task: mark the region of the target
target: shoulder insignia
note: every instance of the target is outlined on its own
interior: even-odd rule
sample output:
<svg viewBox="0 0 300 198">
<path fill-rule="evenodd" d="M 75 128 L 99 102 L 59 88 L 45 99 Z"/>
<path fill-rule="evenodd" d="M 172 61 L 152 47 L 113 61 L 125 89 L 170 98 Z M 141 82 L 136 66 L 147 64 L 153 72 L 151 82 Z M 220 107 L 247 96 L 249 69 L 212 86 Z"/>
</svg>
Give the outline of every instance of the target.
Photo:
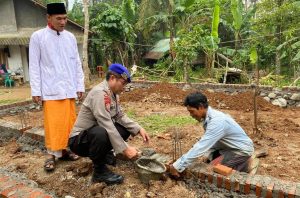
<svg viewBox="0 0 300 198">
<path fill-rule="evenodd" d="M 111 99 L 109 95 L 107 94 L 105 94 L 104 97 L 104 102 L 106 111 L 110 112 Z"/>
</svg>

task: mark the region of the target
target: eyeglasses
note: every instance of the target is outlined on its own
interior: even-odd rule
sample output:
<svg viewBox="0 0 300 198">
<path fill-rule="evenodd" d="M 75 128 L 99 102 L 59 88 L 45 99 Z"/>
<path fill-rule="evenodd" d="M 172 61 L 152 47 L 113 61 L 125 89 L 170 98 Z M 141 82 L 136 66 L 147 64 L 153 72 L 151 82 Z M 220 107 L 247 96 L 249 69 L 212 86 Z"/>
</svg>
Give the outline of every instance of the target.
<svg viewBox="0 0 300 198">
<path fill-rule="evenodd" d="M 123 78 L 118 78 L 118 80 L 122 82 L 120 83 L 124 86 L 126 86 L 128 82 L 124 79 Z"/>
</svg>

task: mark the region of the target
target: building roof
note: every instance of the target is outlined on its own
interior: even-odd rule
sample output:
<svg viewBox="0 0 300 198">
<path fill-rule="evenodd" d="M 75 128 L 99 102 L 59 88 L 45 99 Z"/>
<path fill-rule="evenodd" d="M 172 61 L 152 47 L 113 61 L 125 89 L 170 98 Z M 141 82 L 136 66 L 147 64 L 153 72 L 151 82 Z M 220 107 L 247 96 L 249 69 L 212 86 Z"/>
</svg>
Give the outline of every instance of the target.
<svg viewBox="0 0 300 198">
<path fill-rule="evenodd" d="M 28 45 L 31 37 L 32 33 L 40 29 L 41 28 L 21 28 L 23 29 L 19 29 L 18 32 L 8 33 L 4 33 L 0 34 L 0 45 Z M 83 43 L 83 37 L 82 35 L 74 34 L 77 40 L 77 43 Z"/>
<path fill-rule="evenodd" d="M 42 28 L 40 27 L 38 28 L 19 28 L 17 32 L 7 33 L 1 33 L 0 36 L 0 45 L 28 45 L 31 37 L 32 33 Z M 83 34 L 76 34 L 77 33 L 74 34 L 77 40 L 77 43 L 83 43 Z M 34 0 L 28 0 L 31 2 L 40 7 L 44 9 L 46 9 L 48 8 L 44 5 Z M 69 19 L 68 18 L 68 22 L 78 27 L 79 28 L 83 31 L 84 29 L 84 27 Z"/>
<path fill-rule="evenodd" d="M 47 10 L 47 7 L 41 3 L 35 0 L 29 0 L 32 2 L 36 5 L 46 10 Z M 68 18 L 68 22 L 69 22 L 75 25 L 76 26 L 77 26 L 83 30 L 84 30 L 84 27 L 77 23 L 69 19 Z"/>
</svg>

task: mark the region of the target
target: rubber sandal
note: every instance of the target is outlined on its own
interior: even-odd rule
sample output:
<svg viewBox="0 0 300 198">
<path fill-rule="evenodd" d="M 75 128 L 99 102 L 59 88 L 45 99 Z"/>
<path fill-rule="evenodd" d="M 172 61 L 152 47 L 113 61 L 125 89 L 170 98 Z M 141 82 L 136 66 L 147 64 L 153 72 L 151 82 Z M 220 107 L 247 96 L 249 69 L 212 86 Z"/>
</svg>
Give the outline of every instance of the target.
<svg viewBox="0 0 300 198">
<path fill-rule="evenodd" d="M 48 172 L 55 170 L 55 158 L 52 157 L 52 158 L 47 159 L 44 164 L 44 170 Z"/>
<path fill-rule="evenodd" d="M 70 151 L 66 151 L 64 155 L 63 153 L 63 156 L 59 158 L 59 160 L 68 161 L 75 161 L 79 159 L 80 157 L 74 153 Z"/>
</svg>

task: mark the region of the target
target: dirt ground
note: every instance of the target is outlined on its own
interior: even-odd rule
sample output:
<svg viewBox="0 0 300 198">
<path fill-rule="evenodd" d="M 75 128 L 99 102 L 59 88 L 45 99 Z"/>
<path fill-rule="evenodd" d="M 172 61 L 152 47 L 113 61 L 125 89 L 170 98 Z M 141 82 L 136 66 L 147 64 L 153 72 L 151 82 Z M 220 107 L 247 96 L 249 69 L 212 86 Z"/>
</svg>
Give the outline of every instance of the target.
<svg viewBox="0 0 300 198">
<path fill-rule="evenodd" d="M 21 101 L 30 100 L 31 98 L 30 86 L 29 85 L 25 85 L 21 87 L 6 88 L 2 87 L 0 87 L 0 105 L 4 105 L 7 104 Z"/>
<path fill-rule="evenodd" d="M 0 146 L 0 167 L 25 174 L 30 179 L 35 181 L 45 190 L 54 192 L 59 197 L 63 197 L 67 195 L 78 197 L 175 197 L 210 197 L 208 193 L 201 194 L 190 188 L 182 181 L 175 181 L 171 180 L 151 182 L 149 185 L 141 184 L 135 171 L 133 162 L 127 161 L 118 161 L 117 167 L 111 167 L 113 171 L 125 176 L 125 180 L 123 184 L 116 186 L 105 186 L 101 184 L 91 186 L 89 182 L 91 176 L 92 164 L 87 158 L 74 162 L 66 162 L 58 161 L 57 168 L 54 173 L 49 174 L 44 172 L 43 167 L 44 160 L 43 157 L 44 153 L 38 149 L 31 152 L 22 152 L 22 146 L 13 141 L 9 142 L 2 142 Z M 261 98 L 258 99 L 259 109 L 259 128 L 262 135 L 253 134 L 253 100 L 251 92 L 230 95 L 208 91 L 204 91 L 207 95 L 211 106 L 230 114 L 237 121 L 253 140 L 256 149 L 266 149 L 269 155 L 264 158 L 260 158 L 260 165 L 257 174 L 273 176 L 280 179 L 299 182 L 300 176 L 300 109 L 292 108 L 284 109 L 273 106 Z M 160 84 L 148 89 L 141 89 L 126 93 L 121 96 L 121 100 L 124 110 L 134 109 L 137 115 L 142 116 L 146 116 L 155 113 L 160 113 L 172 116 L 185 115 L 189 114 L 182 105 L 182 100 L 190 91 L 186 92 L 167 84 Z M 147 147 L 155 148 L 156 152 L 168 155 L 172 158 L 172 134 L 175 128 L 169 128 L 165 132 L 151 137 L 150 145 L 144 145 L 139 136 L 128 141 L 130 145 L 134 145 L 141 149 Z M 203 134 L 203 130 L 201 125 L 198 123 L 178 127 L 182 135 L 182 149 L 185 153 Z M 37 113 L 32 113 L 32 116 Z M 36 119 L 41 115 L 39 114 Z"/>
</svg>

